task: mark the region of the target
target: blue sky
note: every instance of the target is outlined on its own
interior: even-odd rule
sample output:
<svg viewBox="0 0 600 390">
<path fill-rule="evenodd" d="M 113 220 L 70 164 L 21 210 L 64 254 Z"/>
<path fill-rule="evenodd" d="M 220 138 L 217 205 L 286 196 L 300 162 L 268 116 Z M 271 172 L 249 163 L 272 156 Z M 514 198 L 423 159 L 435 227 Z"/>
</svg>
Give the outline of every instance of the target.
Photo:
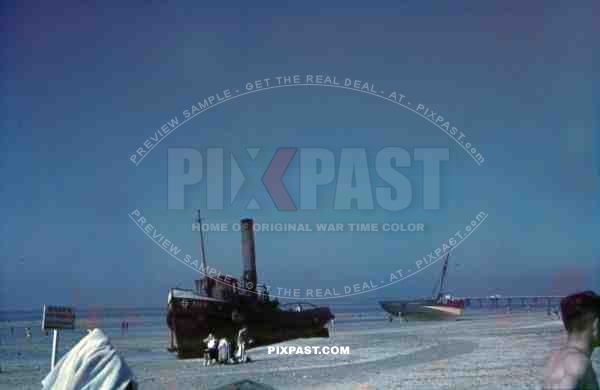
<svg viewBox="0 0 600 390">
<path fill-rule="evenodd" d="M 333 288 L 378 279 L 428 254 L 483 211 L 490 216 L 455 252 L 449 283 L 455 294 L 563 294 L 579 288 L 600 289 L 598 186 L 600 173 L 597 99 L 593 87 L 597 77 L 592 68 L 592 20 L 591 1 L 568 8 L 558 2 L 461 2 L 457 3 L 383 2 L 369 10 L 357 1 L 324 8 L 309 2 L 242 8 L 237 4 L 221 8 L 199 7 L 197 2 L 143 5 L 106 2 L 99 8 L 68 2 L 62 6 L 24 1 L 3 8 L 2 137 L 2 245 L 0 249 L 0 309 L 36 308 L 43 304 L 146 306 L 164 305 L 169 287 L 190 287 L 198 275 L 169 256 L 140 231 L 127 215 L 136 209 L 186 253 L 197 254 L 197 234 L 190 231 L 192 208 L 205 208 L 205 181 L 185 189 L 185 210 L 167 210 L 167 148 L 223 147 L 241 157 L 245 147 L 263 147 L 260 164 L 239 158 L 241 169 L 250 174 L 256 165 L 265 163 L 278 147 L 328 147 L 338 156 L 341 147 L 365 147 L 372 154 L 386 146 L 401 146 L 410 152 L 419 147 L 449 148 L 450 160 L 442 165 L 440 210 L 422 210 L 422 171 L 417 161 L 404 171 L 413 184 L 413 204 L 401 212 L 330 209 L 335 184 L 322 188 L 323 206 L 317 211 L 279 212 L 270 204 L 263 187 L 244 187 L 239 196 L 244 200 L 255 194 L 265 209 L 248 213 L 240 200 L 224 210 L 206 210 L 209 222 L 236 222 L 242 214 L 255 216 L 258 222 L 425 222 L 426 234 L 360 233 L 257 233 L 258 278 L 276 286 L 299 288 Z M 136 167 L 128 158 L 161 126 L 197 102 L 226 89 L 242 89 L 247 82 L 280 76 L 319 74 L 368 81 L 383 90 L 394 90 L 434 110 L 456 126 L 486 159 L 480 167 L 450 137 L 418 115 L 389 102 L 356 91 L 314 87 L 279 88 L 234 99 L 201 114 L 173 132 Z M 236 277 L 241 274 L 240 234 L 210 232 L 207 245 L 209 264 Z M 438 264 L 398 284 L 360 296 L 366 298 L 429 294 L 440 269 Z M 294 193 L 298 161 L 295 157 L 283 182 Z"/>
</svg>

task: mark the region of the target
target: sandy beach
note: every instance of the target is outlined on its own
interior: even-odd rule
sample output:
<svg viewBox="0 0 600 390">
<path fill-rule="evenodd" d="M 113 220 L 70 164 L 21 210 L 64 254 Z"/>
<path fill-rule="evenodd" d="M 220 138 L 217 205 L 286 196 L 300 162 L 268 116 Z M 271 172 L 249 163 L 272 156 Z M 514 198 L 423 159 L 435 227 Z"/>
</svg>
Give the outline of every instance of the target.
<svg viewBox="0 0 600 390">
<path fill-rule="evenodd" d="M 550 350 L 565 341 L 561 322 L 548 318 L 545 313 L 523 313 L 503 314 L 487 313 L 451 322 L 387 322 L 377 316 L 337 322 L 335 335 L 329 339 L 307 339 L 279 344 L 285 346 L 349 346 L 350 355 L 283 355 L 269 354 L 266 347 L 251 350 L 252 363 L 239 365 L 203 367 L 199 360 L 178 360 L 166 351 L 167 329 L 160 323 L 133 323 L 127 334 L 122 334 L 117 323 L 106 322 L 102 324 L 117 349 L 135 372 L 142 389 L 210 389 L 244 379 L 249 379 L 281 389 L 467 389 L 540 388 L 541 371 Z M 41 380 L 48 371 L 51 338 L 38 332 L 30 342 L 15 335 L 11 340 L 5 327 L 0 351 L 2 358 L 2 372 L 0 376 L 0 389 L 39 389 Z M 83 329 L 64 333 L 60 353 L 66 352 L 83 334 Z M 600 372 L 600 352 L 593 355 L 596 370 Z"/>
</svg>

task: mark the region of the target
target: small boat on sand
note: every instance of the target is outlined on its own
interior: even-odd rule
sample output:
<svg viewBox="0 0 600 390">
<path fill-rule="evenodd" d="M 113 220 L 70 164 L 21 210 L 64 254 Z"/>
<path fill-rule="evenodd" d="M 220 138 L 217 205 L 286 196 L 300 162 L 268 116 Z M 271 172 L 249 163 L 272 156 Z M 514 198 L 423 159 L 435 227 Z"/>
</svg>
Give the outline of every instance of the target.
<svg viewBox="0 0 600 390">
<path fill-rule="evenodd" d="M 388 318 L 391 322 L 394 317 L 399 317 L 404 319 L 431 320 L 449 320 L 456 319 L 464 314 L 465 301 L 444 292 L 446 287 L 446 278 L 450 253 L 449 251 L 445 256 L 441 275 L 439 281 L 434 288 L 434 292 L 431 298 L 423 298 L 399 300 L 388 300 L 379 302 L 381 306 L 388 314 Z"/>
</svg>

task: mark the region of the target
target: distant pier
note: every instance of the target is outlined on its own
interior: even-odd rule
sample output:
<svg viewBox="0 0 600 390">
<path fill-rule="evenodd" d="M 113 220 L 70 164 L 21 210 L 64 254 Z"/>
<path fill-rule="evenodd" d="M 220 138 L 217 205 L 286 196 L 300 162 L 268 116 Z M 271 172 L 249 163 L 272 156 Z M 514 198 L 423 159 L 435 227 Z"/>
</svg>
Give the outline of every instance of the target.
<svg viewBox="0 0 600 390">
<path fill-rule="evenodd" d="M 497 308 L 504 307 L 508 308 L 525 307 L 541 307 L 546 306 L 549 312 L 552 307 L 558 306 L 563 296 L 490 296 L 488 297 L 462 297 L 465 303 L 465 307 L 481 307 L 479 308 L 488 307 Z"/>
</svg>

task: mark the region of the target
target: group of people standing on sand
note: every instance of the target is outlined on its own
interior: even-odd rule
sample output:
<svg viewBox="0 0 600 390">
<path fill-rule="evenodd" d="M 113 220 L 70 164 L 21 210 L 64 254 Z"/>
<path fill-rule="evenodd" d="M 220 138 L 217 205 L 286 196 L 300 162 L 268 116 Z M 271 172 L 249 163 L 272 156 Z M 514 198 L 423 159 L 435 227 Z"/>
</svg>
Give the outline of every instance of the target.
<svg viewBox="0 0 600 390">
<path fill-rule="evenodd" d="M 129 325 L 128 321 L 122 321 L 121 326 L 122 333 L 126 333 L 128 331 Z"/>
<path fill-rule="evenodd" d="M 204 341 L 207 346 L 204 356 L 204 365 L 209 366 L 215 364 L 229 364 L 244 363 L 250 360 L 246 352 L 246 345 L 252 341 L 248 339 L 248 333 L 247 328 L 244 327 L 238 331 L 236 343 L 237 348 L 232 355 L 231 350 L 232 344 L 225 338 L 217 339 L 211 332 Z"/>
</svg>

